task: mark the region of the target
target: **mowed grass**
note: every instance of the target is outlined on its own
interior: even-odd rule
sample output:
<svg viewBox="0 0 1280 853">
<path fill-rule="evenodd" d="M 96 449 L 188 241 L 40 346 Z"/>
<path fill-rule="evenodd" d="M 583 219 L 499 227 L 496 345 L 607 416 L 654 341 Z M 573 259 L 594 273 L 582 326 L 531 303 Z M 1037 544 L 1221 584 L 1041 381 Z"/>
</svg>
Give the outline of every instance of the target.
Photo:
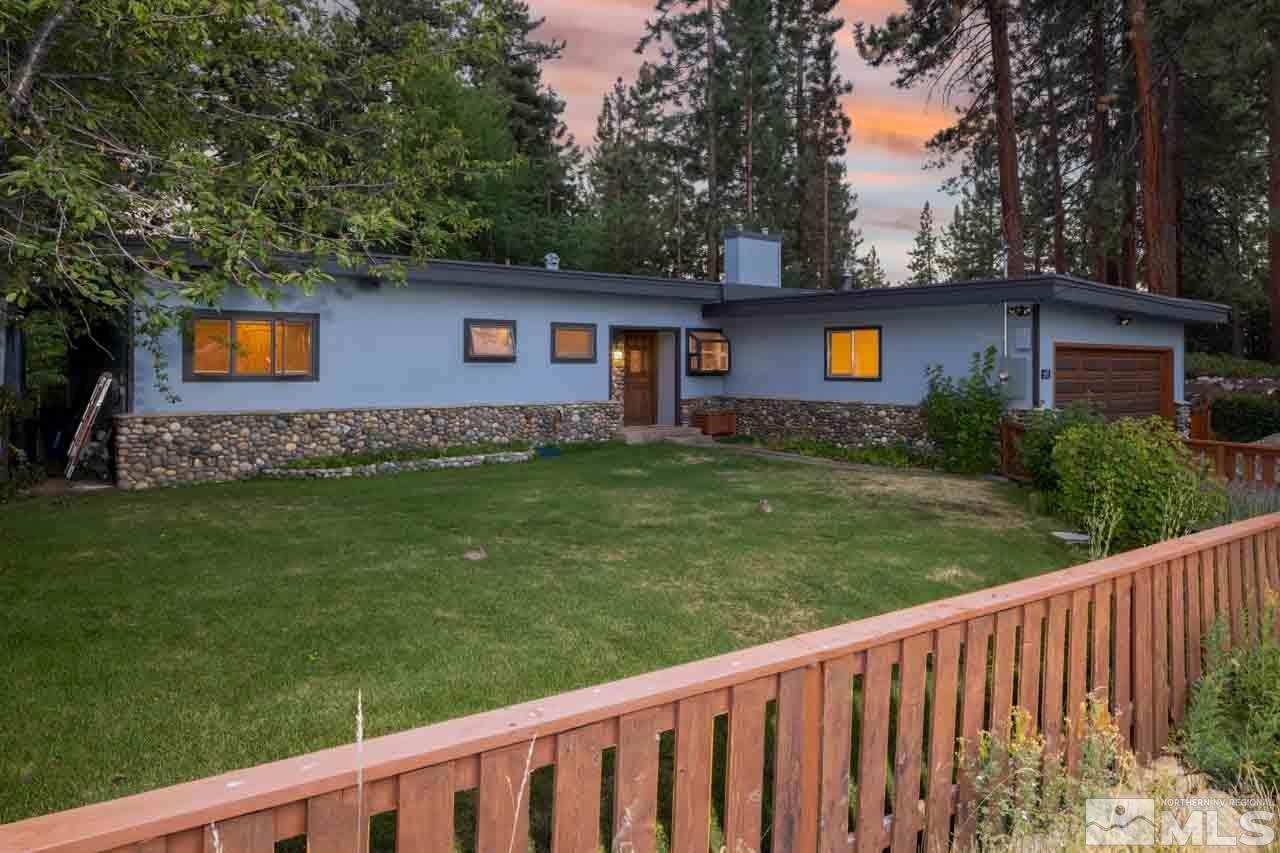
<svg viewBox="0 0 1280 853">
<path fill-rule="evenodd" d="M 1048 535 L 1050 522 L 1027 513 L 1024 494 L 1003 484 L 915 473 L 851 472 L 678 446 L 604 447 L 531 463 L 343 481 L 264 481 L 137 493 L 107 493 L 20 502 L 0 509 L 0 823 L 352 741 L 357 690 L 363 691 L 367 735 L 373 736 L 646 671 L 1066 566 L 1081 558 Z M 488 559 L 465 561 L 462 553 L 483 546 Z"/>
</svg>

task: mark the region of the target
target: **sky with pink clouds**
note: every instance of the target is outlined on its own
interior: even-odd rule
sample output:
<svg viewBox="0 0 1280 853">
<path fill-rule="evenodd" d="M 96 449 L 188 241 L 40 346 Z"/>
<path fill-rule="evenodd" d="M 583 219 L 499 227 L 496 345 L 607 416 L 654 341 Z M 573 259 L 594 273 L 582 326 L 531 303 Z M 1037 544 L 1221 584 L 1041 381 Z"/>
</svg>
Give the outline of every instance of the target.
<svg viewBox="0 0 1280 853">
<path fill-rule="evenodd" d="M 852 26 L 854 22 L 879 23 L 904 5 L 902 0 L 842 0 L 837 11 L 847 24 L 838 37 L 841 70 L 855 88 L 844 104 L 854 127 L 848 158 L 849 182 L 860 197 L 859 223 L 868 245 L 876 245 L 892 282 L 906 276 L 906 254 L 916 230 L 920 209 L 926 200 L 934 202 L 936 222 L 949 222 L 954 203 L 938 189 L 945 174 L 925 169 L 924 141 L 950 122 L 951 108 L 921 90 L 903 91 L 892 87 L 893 69 L 872 69 L 857 55 Z M 633 50 L 653 9 L 653 0 L 528 0 L 534 14 L 546 18 L 538 36 L 566 41 L 563 59 L 546 67 L 545 77 L 567 102 L 566 122 L 580 144 L 591 145 L 602 96 L 618 76 L 630 83 L 642 59 Z"/>
</svg>

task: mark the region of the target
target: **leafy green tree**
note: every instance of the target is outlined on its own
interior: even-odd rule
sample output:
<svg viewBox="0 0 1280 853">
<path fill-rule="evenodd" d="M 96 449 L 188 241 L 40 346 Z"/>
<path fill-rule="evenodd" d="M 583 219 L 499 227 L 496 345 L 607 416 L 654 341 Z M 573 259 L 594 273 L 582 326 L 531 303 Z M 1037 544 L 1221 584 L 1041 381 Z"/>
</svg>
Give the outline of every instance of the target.
<svg viewBox="0 0 1280 853">
<path fill-rule="evenodd" d="M 265 295 L 284 285 L 320 285 L 326 277 L 316 264 L 282 264 L 279 256 L 332 257 L 344 265 L 364 264 L 393 277 L 397 271 L 372 253 L 396 249 L 423 259 L 475 234 L 483 225 L 472 204 L 447 191 L 464 175 L 497 167 L 475 158 L 471 143 L 447 118 L 435 95 L 469 87 L 456 71 L 458 37 L 421 23 L 400 28 L 395 43 L 374 51 L 359 19 L 330 13 L 303 0 L 99 0 L 93 3 L 37 0 L 0 19 L 0 30 L 8 55 L 23 58 L 7 72 L 8 107 L 0 116 L 0 243 L 8 257 L 3 292 L 16 305 L 118 310 L 127 305 L 155 308 L 156 300 L 136 301 L 138 281 L 144 273 L 165 284 L 155 295 L 212 303 L 230 286 Z M 498 22 L 485 19 L 461 37 L 468 50 L 483 52 L 492 43 Z"/>
</svg>

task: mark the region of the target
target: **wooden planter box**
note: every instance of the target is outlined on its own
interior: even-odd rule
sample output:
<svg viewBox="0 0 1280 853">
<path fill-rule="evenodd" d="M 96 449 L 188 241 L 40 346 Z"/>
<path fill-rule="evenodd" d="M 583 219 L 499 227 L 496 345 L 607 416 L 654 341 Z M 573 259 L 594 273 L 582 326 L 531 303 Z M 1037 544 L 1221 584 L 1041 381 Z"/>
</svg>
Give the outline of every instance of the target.
<svg viewBox="0 0 1280 853">
<path fill-rule="evenodd" d="M 737 429 L 736 424 L 736 411 L 727 411 L 701 412 L 695 415 L 694 422 L 695 426 L 708 436 L 726 436 L 735 434 Z"/>
</svg>

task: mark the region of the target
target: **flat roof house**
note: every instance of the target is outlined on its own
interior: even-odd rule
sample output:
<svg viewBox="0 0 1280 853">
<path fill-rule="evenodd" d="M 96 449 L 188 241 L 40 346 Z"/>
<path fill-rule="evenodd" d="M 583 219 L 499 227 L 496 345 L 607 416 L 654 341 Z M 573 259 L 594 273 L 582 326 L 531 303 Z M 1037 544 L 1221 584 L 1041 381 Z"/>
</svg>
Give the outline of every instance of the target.
<svg viewBox="0 0 1280 853">
<path fill-rule="evenodd" d="M 703 408 L 733 407 L 742 431 L 759 435 L 804 434 L 849 445 L 922 440 L 917 407 L 926 390 L 925 367 L 939 363 L 952 375 L 966 374 L 974 352 L 997 348 L 1012 408 L 1025 409 L 1090 399 L 1110 415 L 1179 414 L 1183 393 L 1184 325 L 1228 321 L 1226 306 L 1141 293 L 1062 276 L 853 291 L 782 290 L 778 238 L 737 232 L 726 236 L 726 284 L 451 261 L 409 269 L 405 286 L 386 285 L 357 271 L 331 268 L 335 282 L 310 294 L 290 292 L 274 307 L 236 289 L 218 310 L 192 309 L 190 322 L 159 342 L 177 402 L 155 388 L 153 352 L 135 345 L 127 383 L 126 412 L 116 418 L 118 480 L 125 487 L 233 479 L 291 459 L 362 449 L 517 440 L 540 442 L 612 439 L 626 425 L 685 425 Z"/>
</svg>

